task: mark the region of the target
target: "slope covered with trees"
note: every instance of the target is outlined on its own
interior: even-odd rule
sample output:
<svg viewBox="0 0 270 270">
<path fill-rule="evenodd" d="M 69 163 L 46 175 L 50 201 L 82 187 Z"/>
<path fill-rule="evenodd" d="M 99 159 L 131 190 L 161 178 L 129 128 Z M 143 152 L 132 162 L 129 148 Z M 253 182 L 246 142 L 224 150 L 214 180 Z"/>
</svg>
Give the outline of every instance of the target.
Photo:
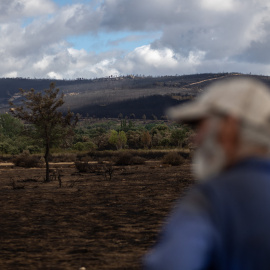
<svg viewBox="0 0 270 270">
<path fill-rule="evenodd" d="M 132 118 L 143 119 L 144 115 L 148 119 L 166 119 L 166 111 L 169 107 L 174 106 L 187 101 L 188 100 L 179 100 L 175 99 L 168 95 L 153 95 L 155 96 L 144 97 L 111 103 L 110 104 L 94 105 L 83 106 L 75 111 L 85 117 L 108 118 Z"/>
<path fill-rule="evenodd" d="M 225 73 L 211 74 L 207 73 L 205 74 L 183 75 L 153 77 L 137 76 L 130 75 L 126 76 L 94 79 L 89 79 L 79 78 L 75 80 L 52 80 L 64 95 L 65 103 L 63 107 L 64 112 L 70 109 L 74 112 L 79 112 L 83 114 L 94 115 L 101 117 L 116 117 L 118 113 L 128 115 L 133 112 L 139 118 L 142 114 L 151 115 L 164 115 L 163 108 L 157 112 L 156 110 L 153 96 L 158 96 L 162 97 L 167 96 L 176 100 L 176 103 L 180 103 L 197 95 L 201 92 L 203 88 L 214 81 L 233 76 L 246 76 L 255 77 L 270 85 L 270 80 L 268 76 L 246 75 L 235 73 Z M 17 94 L 20 88 L 28 90 L 32 88 L 42 92 L 52 81 L 47 79 L 5 78 L 0 79 L 0 113 L 8 112 L 8 99 L 15 103 L 20 103 L 20 96 Z M 147 103 L 146 97 L 151 101 L 147 106 L 148 112 L 142 112 L 140 106 L 134 105 L 135 109 L 129 110 L 124 107 L 128 106 L 131 107 L 131 101 L 136 103 L 139 100 Z M 162 101 L 166 102 L 167 97 Z"/>
</svg>

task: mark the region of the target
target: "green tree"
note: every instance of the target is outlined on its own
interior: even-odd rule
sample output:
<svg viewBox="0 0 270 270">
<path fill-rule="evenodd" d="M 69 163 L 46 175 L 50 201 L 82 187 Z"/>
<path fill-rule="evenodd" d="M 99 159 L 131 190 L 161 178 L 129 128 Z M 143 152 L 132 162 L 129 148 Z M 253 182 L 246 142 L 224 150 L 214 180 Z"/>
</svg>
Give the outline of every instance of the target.
<svg viewBox="0 0 270 270">
<path fill-rule="evenodd" d="M 151 136 L 149 132 L 150 131 L 144 131 L 141 137 L 142 145 L 143 143 L 144 148 L 149 148 L 151 146 L 152 140 Z"/>
<path fill-rule="evenodd" d="M 11 109 L 10 110 L 13 115 L 18 118 L 25 121 L 27 123 L 32 124 L 34 129 L 37 140 L 40 140 L 45 150 L 44 157 L 46 165 L 46 174 L 45 181 L 50 182 L 49 167 L 49 160 L 50 150 L 52 146 L 60 143 L 73 134 L 73 129 L 77 122 L 77 119 L 73 120 L 73 113 L 69 112 L 64 116 L 58 109 L 64 104 L 63 94 L 59 95 L 59 89 L 55 89 L 55 84 L 51 82 L 49 89 L 39 92 L 32 89 L 28 91 L 21 89 L 20 90 L 22 101 L 21 105 L 15 105 L 14 103 L 10 102 Z"/>
<path fill-rule="evenodd" d="M 0 142 L 0 150 L 1 154 L 5 154 L 9 153 L 10 149 L 10 145 L 6 142 Z"/>
<path fill-rule="evenodd" d="M 129 147 L 130 148 L 134 149 L 138 149 L 142 147 L 141 136 L 141 134 L 142 132 L 138 130 L 129 130 L 127 133 L 126 131 L 127 143 Z"/>
<path fill-rule="evenodd" d="M 160 145 L 163 138 L 164 138 L 159 131 L 158 133 L 154 133 L 152 136 L 152 146 L 153 146 L 155 147 Z"/>
<path fill-rule="evenodd" d="M 173 144 L 175 146 L 182 147 L 182 144 L 184 140 L 186 137 L 186 133 L 187 133 L 185 129 L 176 129 L 172 131 L 170 138 L 171 144 Z"/>
<path fill-rule="evenodd" d="M 161 135 L 164 135 L 169 132 L 169 127 L 165 124 L 157 124 L 159 125 L 155 125 L 151 130 L 150 133 L 153 134 L 159 133 L 159 132 L 163 134 Z"/>
<path fill-rule="evenodd" d="M 83 142 L 77 142 L 77 143 L 73 145 L 73 149 L 78 150 L 76 151 L 81 151 L 85 150 L 85 147 Z"/>
<path fill-rule="evenodd" d="M 109 143 L 114 144 L 112 145 L 117 145 L 118 139 L 118 132 L 114 130 L 111 130 L 109 138 Z"/>
<path fill-rule="evenodd" d="M 18 135 L 22 132 L 23 128 L 23 126 L 22 122 L 11 115 L 6 113 L 7 114 L 0 114 L 0 133 L 5 136 L 9 138 L 13 138 L 13 137 Z"/>
<path fill-rule="evenodd" d="M 123 130 L 127 129 L 126 119 L 122 119 L 124 120 L 121 120 L 121 129 Z"/>
<path fill-rule="evenodd" d="M 105 150 L 110 149 L 111 145 L 110 146 L 109 139 L 110 135 L 107 133 L 102 133 L 104 134 L 99 135 L 101 136 L 95 137 L 93 141 L 95 145 L 96 145 L 98 150 Z"/>
<path fill-rule="evenodd" d="M 144 124 L 146 120 L 146 115 L 144 113 L 142 117 Z"/>
<path fill-rule="evenodd" d="M 110 136 L 109 138 L 109 142 L 114 145 L 116 146 L 117 150 L 122 149 L 125 145 L 127 141 L 126 133 L 123 131 L 118 132 L 114 130 L 111 130 Z"/>
</svg>

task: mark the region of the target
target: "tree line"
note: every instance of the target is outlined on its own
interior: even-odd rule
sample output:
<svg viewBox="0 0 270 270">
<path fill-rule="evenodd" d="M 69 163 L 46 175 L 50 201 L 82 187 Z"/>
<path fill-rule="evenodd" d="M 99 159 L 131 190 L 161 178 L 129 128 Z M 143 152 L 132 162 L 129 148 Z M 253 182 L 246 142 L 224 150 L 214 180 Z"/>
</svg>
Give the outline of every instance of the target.
<svg viewBox="0 0 270 270">
<path fill-rule="evenodd" d="M 164 123 L 151 126 L 135 125 L 133 121 L 129 120 L 127 125 L 127 119 L 121 119 L 120 125 L 114 122 L 105 122 L 106 126 L 96 126 L 86 121 L 82 122 L 80 126 L 76 127 L 79 118 L 69 111 L 63 114 L 60 110 L 64 103 L 64 93 L 60 94 L 60 90 L 56 88 L 54 83 L 51 83 L 48 89 L 41 91 L 20 89 L 20 93 L 21 103 L 15 104 L 10 100 L 10 113 L 0 115 L 0 152 L 3 154 L 17 154 L 27 150 L 31 153 L 43 152 L 46 166 L 46 174 L 45 181 L 50 181 L 49 168 L 49 159 L 51 151 L 53 147 L 78 151 L 103 150 L 111 149 L 134 148 L 132 149 L 159 147 L 182 146 L 189 132 L 187 128 L 175 128 L 171 129 Z"/>
<path fill-rule="evenodd" d="M 72 125 L 72 130 L 69 130 L 71 136 L 62 135 L 68 131 L 61 130 L 54 131 L 54 140 L 49 143 L 53 152 L 68 151 L 90 151 L 95 150 L 99 151 L 106 150 L 129 149 L 157 149 L 181 147 L 186 147 L 190 142 L 190 137 L 194 133 L 190 128 L 175 123 L 171 123 L 163 121 L 141 121 L 133 119 L 119 119 L 109 120 L 103 119 L 99 121 L 95 119 L 86 118 L 79 121 L 76 127 Z M 46 149 L 46 142 L 42 141 L 41 136 L 45 136 L 35 129 L 33 125 L 14 117 L 12 114 L 0 114 L 0 152 L 2 155 L 6 154 L 15 155 L 19 154 L 26 150 L 32 154 L 41 153 Z"/>
</svg>

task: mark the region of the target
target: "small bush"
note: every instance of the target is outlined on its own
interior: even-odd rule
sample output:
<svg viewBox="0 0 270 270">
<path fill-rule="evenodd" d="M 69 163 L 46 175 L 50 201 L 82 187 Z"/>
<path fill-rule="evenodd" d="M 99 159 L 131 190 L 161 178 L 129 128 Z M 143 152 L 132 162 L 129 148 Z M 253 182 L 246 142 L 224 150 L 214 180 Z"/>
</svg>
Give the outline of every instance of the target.
<svg viewBox="0 0 270 270">
<path fill-rule="evenodd" d="M 77 157 L 77 155 L 75 154 L 69 153 L 65 153 L 63 154 L 59 154 L 55 155 L 55 153 L 51 158 L 53 162 L 75 162 Z"/>
<path fill-rule="evenodd" d="M 120 152 L 118 156 L 115 159 L 115 165 L 121 165 L 119 166 L 126 165 L 131 165 L 132 163 L 132 157 L 133 157 L 131 153 L 125 152 Z"/>
<path fill-rule="evenodd" d="M 87 162 L 83 161 L 76 161 L 75 164 L 76 169 L 80 172 L 85 173 L 100 173 L 102 166 L 103 163 L 99 164 L 91 164 L 86 161 Z"/>
<path fill-rule="evenodd" d="M 85 147 L 83 142 L 77 142 L 77 143 L 73 145 L 73 149 L 78 151 L 82 151 L 85 150 Z"/>
<path fill-rule="evenodd" d="M 146 159 L 142 157 L 138 156 L 134 156 L 133 158 L 132 156 L 132 164 L 136 165 L 140 165 L 145 164 Z"/>
<path fill-rule="evenodd" d="M 75 164 L 76 169 L 80 172 L 88 172 L 89 170 L 89 166 L 88 162 L 76 161 Z"/>
<path fill-rule="evenodd" d="M 137 156 L 133 156 L 131 153 L 127 152 L 121 152 L 115 159 L 115 165 L 121 165 L 119 166 L 130 165 L 138 165 L 143 164 L 145 163 L 145 159 L 143 157 Z"/>
<path fill-rule="evenodd" d="M 182 164 L 184 162 L 184 158 L 181 156 L 176 152 L 171 152 L 165 155 L 164 156 L 162 162 L 164 164 L 169 164 L 173 166 L 177 166 Z"/>
<path fill-rule="evenodd" d="M 24 151 L 23 153 L 19 155 L 15 158 L 14 158 L 13 162 L 15 165 L 16 166 L 28 168 L 35 167 L 40 167 L 42 166 L 42 162 L 40 157 L 38 156 L 30 155 L 29 151 Z"/>
</svg>

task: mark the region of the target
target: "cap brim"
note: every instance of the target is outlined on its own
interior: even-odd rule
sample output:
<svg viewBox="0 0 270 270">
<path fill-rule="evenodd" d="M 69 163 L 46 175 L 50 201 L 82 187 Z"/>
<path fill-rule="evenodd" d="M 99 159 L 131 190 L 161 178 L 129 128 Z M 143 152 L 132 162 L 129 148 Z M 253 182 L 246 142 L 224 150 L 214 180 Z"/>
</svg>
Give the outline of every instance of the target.
<svg viewBox="0 0 270 270">
<path fill-rule="evenodd" d="M 194 101 L 189 103 L 188 103 L 169 108 L 167 111 L 167 116 L 171 119 L 176 121 L 188 123 L 189 122 L 199 121 L 199 120 L 209 116 L 209 112 L 207 107 L 203 104 L 199 102 Z"/>
</svg>

